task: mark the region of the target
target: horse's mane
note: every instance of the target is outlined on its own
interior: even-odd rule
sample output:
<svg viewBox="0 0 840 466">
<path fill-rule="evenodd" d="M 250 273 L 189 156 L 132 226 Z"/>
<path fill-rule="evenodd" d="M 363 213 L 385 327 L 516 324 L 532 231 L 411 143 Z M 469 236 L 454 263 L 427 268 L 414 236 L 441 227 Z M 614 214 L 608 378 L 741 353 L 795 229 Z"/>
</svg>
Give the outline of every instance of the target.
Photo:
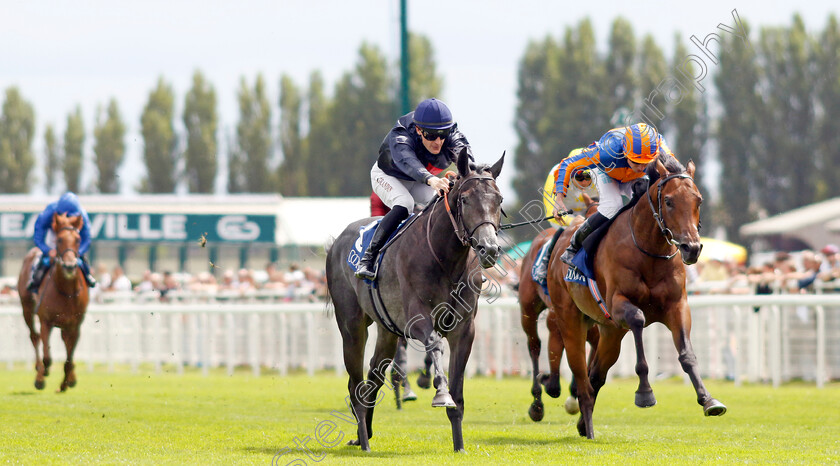
<svg viewBox="0 0 840 466">
<path fill-rule="evenodd" d="M 667 154 L 660 153 L 658 156 L 658 160 L 663 163 L 668 173 L 675 174 L 683 173 L 686 171 L 685 167 L 681 164 L 677 158 Z M 649 179 L 648 187 L 654 184 L 660 177 L 656 167 L 656 163 L 649 163 L 645 171 Z"/>
</svg>

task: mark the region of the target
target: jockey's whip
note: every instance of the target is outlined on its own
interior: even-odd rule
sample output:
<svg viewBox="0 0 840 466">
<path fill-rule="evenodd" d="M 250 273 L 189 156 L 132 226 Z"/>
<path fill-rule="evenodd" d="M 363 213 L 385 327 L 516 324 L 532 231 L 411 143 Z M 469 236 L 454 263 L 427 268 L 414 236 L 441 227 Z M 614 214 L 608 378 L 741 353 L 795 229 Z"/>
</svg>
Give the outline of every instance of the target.
<svg viewBox="0 0 840 466">
<path fill-rule="evenodd" d="M 538 223 L 550 220 L 554 218 L 554 216 L 549 216 L 545 218 L 541 218 L 529 221 L 522 222 L 509 224 L 502 224 L 499 229 L 502 230 L 509 229 L 521 226 Z M 570 214 L 574 211 L 570 210 L 566 210 L 568 211 L 560 212 L 564 215 Z"/>
</svg>

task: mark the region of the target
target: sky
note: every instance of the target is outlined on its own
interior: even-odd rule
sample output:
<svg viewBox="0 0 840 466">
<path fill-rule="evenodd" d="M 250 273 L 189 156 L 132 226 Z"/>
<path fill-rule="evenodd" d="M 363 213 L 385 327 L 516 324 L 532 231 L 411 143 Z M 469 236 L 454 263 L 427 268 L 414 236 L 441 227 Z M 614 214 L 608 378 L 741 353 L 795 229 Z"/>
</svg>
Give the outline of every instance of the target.
<svg viewBox="0 0 840 466">
<path fill-rule="evenodd" d="M 139 117 L 160 75 L 174 87 L 178 125 L 193 72 L 199 68 L 216 88 L 221 128 L 232 134 L 238 118 L 236 92 L 243 76 L 251 86 L 259 72 L 267 79 L 276 120 L 280 76 L 287 73 L 304 89 L 312 71 L 319 70 L 325 78 L 329 93 L 342 74 L 353 69 L 362 42 L 376 45 L 394 62 L 399 56 L 399 0 L 244 0 L 223 2 L 216 0 L 135 0 L 37 1 L 0 0 L 0 89 L 16 86 L 36 110 L 37 133 L 34 145 L 39 161 L 33 193 L 43 193 L 43 130 L 50 123 L 63 136 L 68 114 L 79 104 L 85 120 L 88 150 L 83 187 L 93 181 L 92 134 L 97 109 L 116 97 L 127 128 L 127 159 L 119 172 L 122 194 L 134 193 L 144 174 Z M 733 10 L 754 29 L 766 25 L 790 25 L 794 13 L 801 13 L 809 32 L 823 30 L 830 14 L 839 11 L 835 1 L 817 0 L 809 2 L 708 0 L 701 2 L 645 1 L 578 2 L 537 0 L 515 2 L 508 0 L 407 0 L 409 30 L 430 37 L 444 88 L 440 98 L 448 104 L 479 162 L 492 163 L 507 151 L 506 164 L 500 177 L 503 193 L 509 191 L 514 172 L 512 158 L 517 142 L 514 126 L 518 67 L 528 42 L 562 36 L 564 30 L 588 16 L 593 22 L 599 50 L 605 50 L 611 22 L 620 15 L 632 21 L 637 38 L 651 33 L 670 59 L 676 34 L 687 44 L 692 35 L 702 38 L 713 31 L 723 35 L 717 24 L 734 25 Z M 570 149 L 592 141 L 568 141 Z M 216 186 L 223 191 L 226 180 L 220 175 Z M 375 160 L 377 147 L 371 147 L 371 166 Z M 705 82 L 711 87 L 712 64 Z M 542 186 L 544 180 L 535 180 L 535 189 Z"/>
</svg>

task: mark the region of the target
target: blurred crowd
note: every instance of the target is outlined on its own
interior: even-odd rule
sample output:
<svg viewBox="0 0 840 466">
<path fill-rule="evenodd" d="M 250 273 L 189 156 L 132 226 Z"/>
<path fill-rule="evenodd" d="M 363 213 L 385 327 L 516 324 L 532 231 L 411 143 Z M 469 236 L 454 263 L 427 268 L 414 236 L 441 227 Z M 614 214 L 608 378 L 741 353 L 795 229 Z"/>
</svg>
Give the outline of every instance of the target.
<svg viewBox="0 0 840 466">
<path fill-rule="evenodd" d="M 101 302 L 116 294 L 132 293 L 147 298 L 157 298 L 163 301 L 190 296 L 221 297 L 228 299 L 257 296 L 288 302 L 295 301 L 319 301 L 324 299 L 326 294 L 326 282 L 324 272 L 307 267 L 303 268 L 292 262 L 286 271 L 279 270 L 276 264 L 270 263 L 260 270 L 243 268 L 236 270 L 227 269 L 215 274 L 206 271 L 195 275 L 187 273 L 166 271 L 160 272 L 148 270 L 144 271 L 141 278 L 133 282 L 126 275 L 122 267 L 117 264 L 110 269 L 101 264 L 96 267 L 97 286 L 92 290 L 92 298 Z"/>
<path fill-rule="evenodd" d="M 759 265 L 749 266 L 738 264 L 730 260 L 713 259 L 687 267 L 687 287 L 693 294 L 716 293 L 751 294 L 834 292 L 840 290 L 840 252 L 840 248 L 833 244 L 828 244 L 819 251 L 805 250 L 794 253 L 777 252 L 772 255 L 772 259 L 763 262 Z"/>
</svg>

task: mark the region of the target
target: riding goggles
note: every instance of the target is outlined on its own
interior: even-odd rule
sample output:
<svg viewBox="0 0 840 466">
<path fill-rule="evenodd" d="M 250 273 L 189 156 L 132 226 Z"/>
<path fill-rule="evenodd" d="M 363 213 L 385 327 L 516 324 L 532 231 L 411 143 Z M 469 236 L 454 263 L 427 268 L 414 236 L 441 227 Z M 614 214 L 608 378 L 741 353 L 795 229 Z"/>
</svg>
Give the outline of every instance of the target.
<svg viewBox="0 0 840 466">
<path fill-rule="evenodd" d="M 581 182 L 591 180 L 591 175 L 589 171 L 588 170 L 586 171 L 579 171 L 574 174 L 574 179 L 579 182 Z"/>
<path fill-rule="evenodd" d="M 439 138 L 442 139 L 446 139 L 452 131 L 452 128 L 438 129 L 432 129 L 424 128 L 420 127 L 421 134 L 425 140 L 433 141 Z"/>
</svg>

